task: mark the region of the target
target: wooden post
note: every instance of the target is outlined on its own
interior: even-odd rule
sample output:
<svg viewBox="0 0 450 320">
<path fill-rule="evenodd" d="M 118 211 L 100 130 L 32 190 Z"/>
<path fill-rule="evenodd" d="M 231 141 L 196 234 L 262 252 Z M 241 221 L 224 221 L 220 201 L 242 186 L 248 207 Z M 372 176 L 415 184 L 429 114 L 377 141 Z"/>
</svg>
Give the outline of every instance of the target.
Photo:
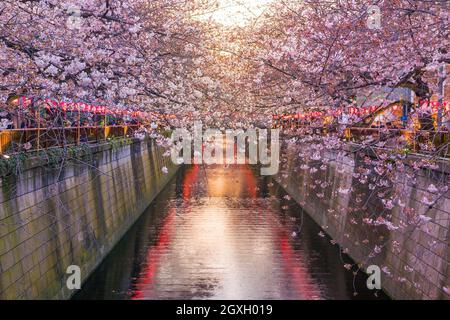
<svg viewBox="0 0 450 320">
<path fill-rule="evenodd" d="M 41 117 L 40 112 L 40 103 L 38 103 L 37 112 L 38 127 L 37 132 L 37 149 L 39 152 L 40 148 L 40 121 Z"/>
<path fill-rule="evenodd" d="M 443 63 L 439 69 L 439 73 L 438 94 L 438 103 L 437 124 L 437 131 L 440 131 L 442 126 L 443 113 L 444 105 L 443 106 L 445 92 L 444 91 L 445 86 L 444 86 L 446 75 L 446 65 L 444 64 Z"/>
<path fill-rule="evenodd" d="M 81 117 L 80 106 L 78 103 L 78 115 L 77 132 L 77 145 L 81 144 L 80 143 L 81 127 L 80 129 L 81 121 Z"/>
<path fill-rule="evenodd" d="M 106 130 L 107 124 L 107 113 L 105 109 L 104 124 L 104 139 L 106 142 L 107 138 L 107 128 Z"/>
</svg>

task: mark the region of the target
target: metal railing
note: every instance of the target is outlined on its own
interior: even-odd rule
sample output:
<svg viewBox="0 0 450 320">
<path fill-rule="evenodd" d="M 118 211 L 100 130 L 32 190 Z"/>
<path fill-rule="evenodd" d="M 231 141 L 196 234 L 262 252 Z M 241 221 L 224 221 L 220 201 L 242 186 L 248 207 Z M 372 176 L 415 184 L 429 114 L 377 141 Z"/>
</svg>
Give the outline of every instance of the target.
<svg viewBox="0 0 450 320">
<path fill-rule="evenodd" d="M 0 154 L 12 154 L 22 150 L 32 151 L 45 149 L 53 147 L 61 147 L 73 145 L 77 145 L 83 143 L 97 143 L 111 138 L 120 137 L 133 136 L 134 132 L 139 128 L 139 125 L 114 125 L 110 126 L 57 127 L 45 128 L 4 129 L 0 131 Z"/>
<path fill-rule="evenodd" d="M 384 147 L 395 149 L 400 147 L 398 138 L 403 137 L 405 147 L 412 152 L 429 154 L 432 153 L 438 153 L 439 156 L 448 157 L 450 156 L 449 144 L 450 142 L 450 131 L 419 130 L 404 129 L 390 128 L 375 128 L 349 127 L 344 130 L 344 136 L 347 141 L 358 143 L 365 141 L 369 138 L 372 137 L 374 141 L 378 141 L 382 143 Z"/>
<path fill-rule="evenodd" d="M 289 136 L 296 136 L 296 130 L 306 129 L 309 134 L 326 135 L 332 133 L 342 136 L 346 141 L 358 144 L 365 144 L 377 146 L 380 145 L 387 149 L 402 149 L 406 152 L 410 152 L 429 155 L 432 154 L 441 157 L 450 158 L 450 131 L 440 130 L 441 131 L 431 130 L 416 130 L 397 128 L 350 127 L 340 129 L 336 126 L 329 126 L 311 127 L 303 126 L 292 126 L 286 128 Z M 397 139 L 403 137 L 403 144 Z M 372 138 L 373 143 L 367 141 Z"/>
</svg>

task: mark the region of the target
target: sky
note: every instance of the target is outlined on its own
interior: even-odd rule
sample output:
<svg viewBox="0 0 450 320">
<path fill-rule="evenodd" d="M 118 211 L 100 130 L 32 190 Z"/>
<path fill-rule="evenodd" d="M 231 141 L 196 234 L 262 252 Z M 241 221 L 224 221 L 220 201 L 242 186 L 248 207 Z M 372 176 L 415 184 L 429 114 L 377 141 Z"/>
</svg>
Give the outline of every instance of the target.
<svg viewBox="0 0 450 320">
<path fill-rule="evenodd" d="M 238 26 L 242 27 L 250 23 L 252 19 L 256 18 L 261 15 L 264 11 L 267 4 L 271 3 L 274 0 L 218 0 L 219 4 L 219 8 L 212 13 L 208 13 L 203 16 L 206 20 L 207 19 L 211 18 L 217 22 L 230 27 Z"/>
</svg>

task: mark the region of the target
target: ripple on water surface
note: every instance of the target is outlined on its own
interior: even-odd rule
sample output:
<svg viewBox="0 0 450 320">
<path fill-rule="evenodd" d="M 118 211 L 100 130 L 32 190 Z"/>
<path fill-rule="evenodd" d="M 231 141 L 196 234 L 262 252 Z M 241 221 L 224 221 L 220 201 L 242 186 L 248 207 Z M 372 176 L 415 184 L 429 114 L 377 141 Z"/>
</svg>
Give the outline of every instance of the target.
<svg viewBox="0 0 450 320">
<path fill-rule="evenodd" d="M 256 177 L 259 171 L 247 166 L 204 168 L 197 165 L 181 170 L 88 280 L 75 298 L 80 299 L 335 299 L 376 298 L 365 286 L 365 279 L 361 274 L 354 282 L 359 295 L 354 296 L 353 275 L 343 267 L 345 256 L 339 255 L 339 247 L 331 245 L 328 239 L 317 236 L 320 229 L 298 205 L 291 200 L 283 199 L 284 194 L 277 184 L 273 184 L 270 177 Z"/>
</svg>

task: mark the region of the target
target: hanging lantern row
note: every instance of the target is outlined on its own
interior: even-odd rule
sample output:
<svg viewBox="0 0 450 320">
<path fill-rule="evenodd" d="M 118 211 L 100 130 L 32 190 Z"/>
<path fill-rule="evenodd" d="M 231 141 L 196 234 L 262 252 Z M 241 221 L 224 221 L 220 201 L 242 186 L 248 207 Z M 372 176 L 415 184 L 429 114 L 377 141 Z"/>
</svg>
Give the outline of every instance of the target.
<svg viewBox="0 0 450 320">
<path fill-rule="evenodd" d="M 138 111 L 133 111 L 117 108 L 113 108 L 105 106 L 93 105 L 85 103 L 60 102 L 49 99 L 46 99 L 45 104 L 48 109 L 52 108 L 61 110 L 65 112 L 81 112 L 98 114 L 105 115 L 135 116 L 136 117 L 150 117 L 149 113 Z"/>
<path fill-rule="evenodd" d="M 359 108 L 353 107 L 349 107 L 348 109 L 350 114 L 353 115 L 363 116 L 368 115 L 377 111 L 380 107 L 381 106 L 372 105 L 374 106 L 363 107 Z M 342 108 L 340 111 L 340 114 L 344 113 L 343 112 Z"/>
<path fill-rule="evenodd" d="M 144 119 L 155 117 L 162 117 L 172 119 L 177 117 L 173 114 L 165 115 L 161 115 L 154 113 L 150 112 L 136 111 L 132 111 L 124 109 L 105 106 L 93 105 L 86 103 L 77 103 L 71 102 L 57 101 L 50 99 L 44 99 L 45 107 L 49 110 L 53 109 L 57 109 L 66 112 L 81 112 L 98 114 L 105 115 L 125 116 L 138 117 Z M 33 100 L 30 98 L 23 96 L 17 100 L 13 103 L 26 108 L 32 104 Z"/>
<path fill-rule="evenodd" d="M 342 107 L 337 109 L 330 109 L 326 111 L 314 111 L 310 112 L 293 114 L 283 115 L 273 115 L 273 119 L 282 119 L 286 120 L 293 119 L 311 119 L 325 117 L 330 116 L 335 117 L 339 116 L 345 111 Z M 349 114 L 354 115 L 367 115 L 376 111 L 380 106 L 371 106 L 369 107 L 365 107 L 361 108 L 351 107 L 347 108 Z"/>
<path fill-rule="evenodd" d="M 273 117 L 274 120 L 281 119 L 285 120 L 296 119 L 312 119 L 321 117 L 325 116 L 329 116 L 338 117 L 344 112 L 345 108 L 339 108 L 337 109 L 330 109 L 326 111 L 320 112 L 312 112 L 292 114 L 288 114 L 280 115 L 274 114 Z M 347 112 L 351 115 L 362 116 L 366 116 L 375 112 L 381 107 L 379 106 L 370 106 L 361 108 L 353 107 L 347 107 Z M 419 103 L 421 110 L 429 110 L 435 113 L 438 111 L 439 106 L 439 102 L 435 101 L 431 102 L 427 101 L 422 101 Z M 450 101 L 445 101 L 443 104 L 445 112 L 450 112 Z M 396 104 L 391 107 L 393 111 L 397 111 L 402 109 L 402 106 Z"/>
<path fill-rule="evenodd" d="M 430 110 L 435 113 L 438 111 L 440 105 L 439 101 L 433 101 L 423 100 L 419 102 L 420 108 L 422 110 Z M 450 110 L 450 101 L 445 101 L 444 100 L 443 105 L 445 112 L 449 112 Z"/>
</svg>

